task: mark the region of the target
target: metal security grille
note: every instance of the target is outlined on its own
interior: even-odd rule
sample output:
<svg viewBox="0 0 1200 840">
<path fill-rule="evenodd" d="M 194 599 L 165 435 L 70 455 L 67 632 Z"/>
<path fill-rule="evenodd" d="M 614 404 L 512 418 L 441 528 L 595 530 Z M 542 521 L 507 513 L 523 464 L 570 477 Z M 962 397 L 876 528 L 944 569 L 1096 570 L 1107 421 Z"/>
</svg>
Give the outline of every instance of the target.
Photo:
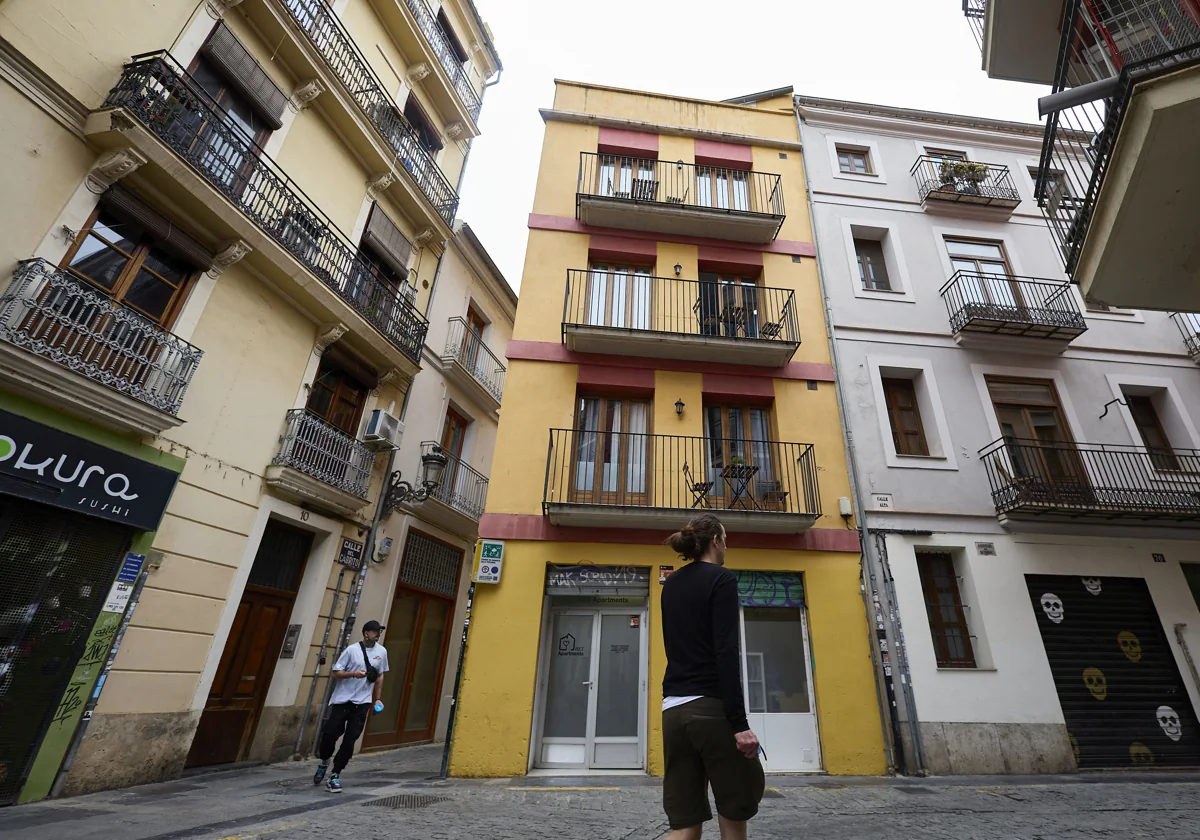
<svg viewBox="0 0 1200 840">
<path fill-rule="evenodd" d="M 298 590 L 313 538 L 311 533 L 270 520 L 264 531 L 248 580 L 249 584 L 293 593 Z"/>
<path fill-rule="evenodd" d="M 0 806 L 16 801 L 40 743 L 50 727 L 66 725 L 66 715 L 78 707 L 60 709 L 61 698 L 130 543 L 132 531 L 126 527 L 35 504 L 0 497 Z"/>
<path fill-rule="evenodd" d="M 406 585 L 451 597 L 455 595 L 462 556 L 461 550 L 435 540 L 415 531 L 410 531 L 406 544 L 399 582 Z"/>
<path fill-rule="evenodd" d="M 360 804 L 367 806 L 374 806 L 398 809 L 413 809 L 426 807 L 442 802 L 449 801 L 449 797 L 431 795 L 401 794 L 380 799 L 370 800 Z"/>
<path fill-rule="evenodd" d="M 1188 766 L 1200 764 L 1200 727 L 1144 579 L 1135 578 L 1026 575 L 1027 584 L 1076 759 L 1081 768 L 1144 766 Z"/>
</svg>

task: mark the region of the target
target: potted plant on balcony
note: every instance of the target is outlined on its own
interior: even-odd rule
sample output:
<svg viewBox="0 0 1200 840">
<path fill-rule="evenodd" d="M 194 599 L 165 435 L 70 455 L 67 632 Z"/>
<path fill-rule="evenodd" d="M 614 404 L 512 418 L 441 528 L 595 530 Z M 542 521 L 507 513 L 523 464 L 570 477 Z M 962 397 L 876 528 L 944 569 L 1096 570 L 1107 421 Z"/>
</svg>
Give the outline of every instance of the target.
<svg viewBox="0 0 1200 840">
<path fill-rule="evenodd" d="M 965 191 L 978 194 L 980 190 L 980 185 L 988 176 L 988 167 L 980 163 L 963 161 L 955 163 L 954 170 L 954 175 L 965 183 Z"/>
<path fill-rule="evenodd" d="M 938 175 L 940 182 L 940 191 L 953 192 L 957 190 L 956 186 L 955 161 L 945 160 L 940 163 L 938 170 Z"/>
</svg>

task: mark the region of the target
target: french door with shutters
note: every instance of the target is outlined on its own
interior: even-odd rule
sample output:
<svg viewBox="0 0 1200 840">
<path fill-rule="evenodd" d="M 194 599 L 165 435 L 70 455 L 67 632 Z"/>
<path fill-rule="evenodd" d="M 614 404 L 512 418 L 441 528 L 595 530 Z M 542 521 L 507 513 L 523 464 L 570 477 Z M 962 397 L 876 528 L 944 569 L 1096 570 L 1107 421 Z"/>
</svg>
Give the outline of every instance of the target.
<svg viewBox="0 0 1200 840">
<path fill-rule="evenodd" d="M 313 534 L 271 519 L 264 531 L 250 574 L 222 653 L 186 763 L 188 767 L 233 763 L 244 759 L 248 753 L 279 655 L 313 540 Z"/>
<path fill-rule="evenodd" d="M 649 402 L 616 398 L 580 397 L 578 401 L 574 439 L 573 475 L 570 501 L 574 503 L 628 506 L 645 506 L 649 500 L 652 452 L 650 446 L 649 424 L 651 406 Z"/>
<path fill-rule="evenodd" d="M 543 661 L 541 687 L 542 716 L 535 764 L 547 768 L 603 769 L 644 769 L 645 761 L 646 676 L 648 648 L 645 626 L 646 613 L 644 605 L 635 607 L 591 608 L 551 608 L 543 637 Z"/>
<path fill-rule="evenodd" d="M 756 280 L 749 278 L 702 271 L 699 276 L 699 296 L 695 306 L 700 335 L 749 338 L 760 338 L 759 294 Z"/>
<path fill-rule="evenodd" d="M 1022 311 L 1026 309 L 1026 304 L 1013 278 L 1002 243 L 996 242 L 951 239 L 947 238 L 946 245 L 954 272 L 964 272 L 959 282 L 964 301 L 968 303 L 985 304 L 1009 310 Z"/>
<path fill-rule="evenodd" d="M 1039 491 L 1060 501 L 1076 501 L 1083 497 L 1090 497 L 1090 482 L 1082 460 L 1073 445 L 1073 439 L 1058 401 L 1056 389 L 1052 381 L 1014 379 L 988 376 L 986 381 L 1004 440 L 1014 480 L 1025 486 L 1026 492 L 1036 495 Z"/>
<path fill-rule="evenodd" d="M 605 264 L 592 264 L 588 281 L 586 323 L 590 325 L 635 330 L 653 330 L 653 282 L 650 268 L 609 265 Z"/>
<path fill-rule="evenodd" d="M 706 405 L 704 409 L 705 441 L 707 464 L 707 481 L 713 482 L 709 492 L 710 506 L 722 509 L 780 509 L 786 497 L 772 458 L 769 410 L 764 408 Z"/>
</svg>

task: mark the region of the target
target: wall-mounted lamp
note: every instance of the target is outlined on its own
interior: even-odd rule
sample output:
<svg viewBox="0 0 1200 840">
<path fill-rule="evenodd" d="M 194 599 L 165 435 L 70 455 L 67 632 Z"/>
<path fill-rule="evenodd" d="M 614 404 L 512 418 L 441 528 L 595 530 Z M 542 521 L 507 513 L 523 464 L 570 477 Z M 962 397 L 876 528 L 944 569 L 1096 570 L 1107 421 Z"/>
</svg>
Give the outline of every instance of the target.
<svg viewBox="0 0 1200 840">
<path fill-rule="evenodd" d="M 682 415 L 685 404 L 681 399 L 677 399 L 674 405 L 675 409 L 677 415 Z"/>
<path fill-rule="evenodd" d="M 677 262 L 674 266 L 674 270 L 675 276 L 680 277 L 682 270 L 682 266 Z"/>
</svg>

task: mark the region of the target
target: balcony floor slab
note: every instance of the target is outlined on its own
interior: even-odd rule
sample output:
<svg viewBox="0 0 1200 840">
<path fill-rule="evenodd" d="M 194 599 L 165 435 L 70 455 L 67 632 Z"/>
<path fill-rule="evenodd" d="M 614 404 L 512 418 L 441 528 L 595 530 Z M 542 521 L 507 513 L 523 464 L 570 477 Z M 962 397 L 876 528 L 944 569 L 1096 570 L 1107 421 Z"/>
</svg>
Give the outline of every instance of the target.
<svg viewBox="0 0 1200 840">
<path fill-rule="evenodd" d="M 551 524 L 560 526 L 609 528 L 674 530 L 686 523 L 688 519 L 702 512 L 710 512 L 717 516 L 729 532 L 795 534 L 805 532 L 814 525 L 819 514 L 748 510 L 729 510 L 670 508 L 645 508 L 549 502 L 545 506 Z"/>
<path fill-rule="evenodd" d="M 774 215 L 652 202 L 643 202 L 609 197 L 578 195 L 578 220 L 588 226 L 648 231 L 666 234 L 719 239 L 766 244 L 774 240 L 784 219 L 783 215 Z"/>
<path fill-rule="evenodd" d="M 770 367 L 781 367 L 789 363 L 799 347 L 799 342 L 676 333 L 664 333 L 585 325 L 564 325 L 564 342 L 567 348 L 574 352 L 713 362 Z"/>
<path fill-rule="evenodd" d="M 291 467 L 272 465 L 267 468 L 265 474 L 266 483 L 277 495 L 297 503 L 306 503 L 342 516 L 354 516 L 369 504 L 369 500 L 341 490 Z"/>
<path fill-rule="evenodd" d="M 442 371 L 448 379 L 468 394 L 476 404 L 494 415 L 498 414 L 501 403 L 492 393 L 477 380 L 467 368 L 463 366 L 455 356 L 441 356 Z"/>
<path fill-rule="evenodd" d="M 431 498 L 419 504 L 402 503 L 401 509 L 419 519 L 456 536 L 473 541 L 478 535 L 479 518 L 461 510 L 436 498 Z"/>
</svg>

